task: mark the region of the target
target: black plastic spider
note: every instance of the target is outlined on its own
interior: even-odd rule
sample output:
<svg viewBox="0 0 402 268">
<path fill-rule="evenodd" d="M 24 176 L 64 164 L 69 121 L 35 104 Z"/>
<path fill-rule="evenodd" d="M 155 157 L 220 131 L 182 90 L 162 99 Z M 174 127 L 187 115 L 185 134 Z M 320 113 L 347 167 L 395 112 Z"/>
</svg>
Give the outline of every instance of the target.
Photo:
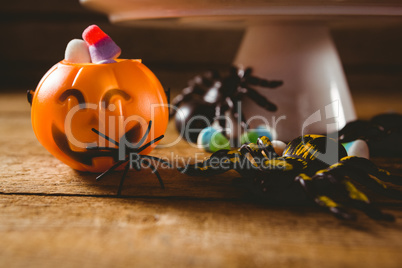
<svg viewBox="0 0 402 268">
<path fill-rule="evenodd" d="M 204 128 L 211 125 L 216 117 L 220 125 L 225 130 L 226 122 L 224 115 L 228 110 L 237 121 L 240 119 L 242 129 L 247 129 L 246 123 L 246 119 L 241 112 L 239 102 L 241 102 L 244 96 L 248 97 L 260 106 L 269 111 L 277 111 L 277 106 L 268 100 L 254 89 L 250 86 L 258 86 L 266 88 L 276 88 L 282 85 L 283 81 L 272 81 L 252 76 L 252 68 L 242 69 L 232 67 L 227 76 L 220 76 L 218 72 L 214 71 L 209 71 L 202 75 L 197 76 L 189 82 L 189 86 L 182 90 L 181 94 L 175 97 L 172 102 L 172 106 L 179 109 L 171 109 L 170 116 L 175 116 L 176 127 L 179 132 L 185 134 L 184 138 L 192 142 L 196 142 L 199 132 Z M 184 133 L 186 129 L 199 130 L 189 133 Z M 227 133 L 223 132 L 224 136 Z"/>
<path fill-rule="evenodd" d="M 352 180 L 366 186 L 379 193 L 395 199 L 402 199 L 402 192 L 388 186 L 385 182 L 397 185 L 402 185 L 402 178 L 392 175 L 388 172 L 377 167 L 370 161 L 364 158 L 348 156 L 343 146 L 334 139 L 319 135 L 305 135 L 295 139 L 287 145 L 282 156 L 277 155 L 269 139 L 263 136 L 259 138 L 257 144 L 246 144 L 237 150 L 221 150 L 216 152 L 204 162 L 186 166 L 179 169 L 183 173 L 194 176 L 208 176 L 220 174 L 232 169 L 236 170 L 243 178 L 238 179 L 242 185 L 250 189 L 255 196 L 271 201 L 286 203 L 300 202 L 307 199 L 312 200 L 318 205 L 326 209 L 340 219 L 355 219 L 355 214 L 348 212 L 342 205 L 349 205 L 363 211 L 371 218 L 381 220 L 395 220 L 392 215 L 384 213 L 372 204 L 364 193 L 358 190 L 351 181 Z"/>
<path fill-rule="evenodd" d="M 366 141 L 369 147 L 371 156 L 387 156 L 402 157 L 402 114 L 388 113 L 386 114 L 381 114 L 374 117 L 370 121 L 362 120 L 358 120 L 350 122 L 342 129 L 338 133 L 340 142 L 349 142 L 358 139 L 362 139 Z"/>
<path fill-rule="evenodd" d="M 123 174 L 121 178 L 117 194 L 120 197 L 123 185 L 128 171 L 131 167 L 138 171 L 143 167 L 144 161 L 148 164 L 144 167 L 150 167 L 152 171 L 157 177 L 162 189 L 164 189 L 164 184 L 160 175 L 154 165 L 152 165 L 151 160 L 155 160 L 163 163 L 171 167 L 169 163 L 164 160 L 157 157 L 146 155 L 142 155 L 139 153 L 154 143 L 162 139 L 165 135 L 162 135 L 156 138 L 144 145 L 142 145 L 147 138 L 148 135 L 152 126 L 152 121 L 149 121 L 147 129 L 144 135 L 139 142 L 131 147 L 126 147 L 126 152 L 124 160 L 117 161 L 113 166 L 95 178 L 98 182 L 100 180 L 105 176 L 113 171 L 121 165 L 126 164 Z M 103 138 L 111 142 L 117 146 L 114 151 L 118 155 L 119 147 L 120 143 L 112 139 L 94 128 L 91 130 Z M 108 151 L 112 148 L 106 147 L 88 147 L 87 150 L 89 151 L 93 150 L 102 151 L 103 149 Z M 125 138 L 124 134 L 120 140 L 121 141 Z"/>
</svg>

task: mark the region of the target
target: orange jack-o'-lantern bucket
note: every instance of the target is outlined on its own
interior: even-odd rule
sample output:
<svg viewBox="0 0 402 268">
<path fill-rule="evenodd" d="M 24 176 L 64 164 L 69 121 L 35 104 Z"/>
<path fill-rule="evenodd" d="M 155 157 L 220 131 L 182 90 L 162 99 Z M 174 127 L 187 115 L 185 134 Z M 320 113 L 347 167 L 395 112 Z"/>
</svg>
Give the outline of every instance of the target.
<svg viewBox="0 0 402 268">
<path fill-rule="evenodd" d="M 102 172 L 113 166 L 119 159 L 119 149 L 122 145 L 118 143 L 124 140 L 124 146 L 134 146 L 140 142 L 146 144 L 165 132 L 168 122 L 168 110 L 166 94 L 156 76 L 139 60 L 130 60 L 119 59 L 114 63 L 103 64 L 59 62 L 46 73 L 35 90 L 32 99 L 32 123 L 33 129 L 40 143 L 53 155 L 69 166 L 79 171 Z M 147 154 L 155 147 L 156 142 L 142 151 L 141 154 Z M 149 123 L 153 123 L 148 131 Z"/>
</svg>

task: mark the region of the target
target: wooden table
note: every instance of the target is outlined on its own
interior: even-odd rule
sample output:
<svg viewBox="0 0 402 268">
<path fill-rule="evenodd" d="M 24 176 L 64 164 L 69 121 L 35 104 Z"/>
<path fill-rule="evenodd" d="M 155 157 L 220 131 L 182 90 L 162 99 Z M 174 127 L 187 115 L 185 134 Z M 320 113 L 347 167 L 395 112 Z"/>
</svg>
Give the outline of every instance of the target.
<svg viewBox="0 0 402 268">
<path fill-rule="evenodd" d="M 23 94 L 1 94 L 0 102 L 0 267 L 196 267 L 308 267 L 402 267 L 402 202 L 394 202 L 387 199 L 379 199 L 381 208 L 397 217 L 396 223 L 373 221 L 360 212 L 357 222 L 341 221 L 313 206 L 295 206 L 261 205 L 248 199 L 244 191 L 233 186 L 231 182 L 235 172 L 205 179 L 187 177 L 174 170 L 160 170 L 166 186 L 165 190 L 160 189 L 157 179 L 149 170 L 131 171 L 125 183 L 122 199 L 115 196 L 121 173 L 114 173 L 100 182 L 95 182 L 95 175 L 76 172 L 54 158 L 38 143 L 31 128 L 29 107 Z M 181 140 L 174 148 L 156 149 L 151 154 L 173 160 L 171 156 L 190 157 L 204 157 L 208 155 Z M 402 170 L 401 159 L 375 159 L 375 161 L 398 173 Z M 175 139 L 176 135 L 171 123 L 164 143 Z"/>
</svg>

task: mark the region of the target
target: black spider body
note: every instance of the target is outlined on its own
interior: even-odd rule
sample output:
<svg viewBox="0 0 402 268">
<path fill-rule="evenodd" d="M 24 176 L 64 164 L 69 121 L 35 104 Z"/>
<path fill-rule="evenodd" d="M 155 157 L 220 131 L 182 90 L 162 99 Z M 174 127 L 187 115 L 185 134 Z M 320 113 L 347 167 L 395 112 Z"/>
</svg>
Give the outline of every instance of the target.
<svg viewBox="0 0 402 268">
<path fill-rule="evenodd" d="M 127 147 L 127 143 L 123 142 L 126 150 L 125 151 L 126 153 L 124 159 L 118 161 L 110 168 L 105 171 L 101 174 L 96 177 L 97 182 L 98 181 L 119 167 L 125 165 L 124 171 L 122 176 L 120 182 L 117 194 L 119 197 L 121 194 L 122 188 L 127 174 L 130 168 L 133 168 L 138 171 L 141 170 L 142 164 L 146 163 L 146 167 L 150 168 L 157 178 L 160 184 L 162 189 L 164 189 L 164 184 L 160 175 L 157 169 L 153 164 L 152 161 L 155 161 L 163 163 L 168 166 L 171 167 L 169 163 L 162 159 L 153 156 L 140 154 L 143 150 L 160 140 L 165 136 L 163 135 L 158 137 L 145 144 L 143 144 L 149 134 L 152 125 L 152 121 L 149 121 L 147 130 L 144 135 L 139 142 L 132 147 Z M 118 159 L 119 153 L 120 142 L 114 140 L 92 127 L 93 132 L 111 142 L 117 146 L 113 151 L 115 159 Z M 86 149 L 90 151 L 93 150 L 110 150 L 110 148 L 102 147 L 96 147 L 89 147 Z M 120 140 L 127 140 L 125 134 Z"/>
<path fill-rule="evenodd" d="M 218 120 L 220 126 L 224 129 L 226 125 L 226 119 L 223 118 L 226 112 L 230 112 L 233 118 L 240 121 L 243 128 L 246 128 L 246 120 L 238 103 L 242 101 L 243 97 L 247 96 L 260 106 L 270 111 L 276 111 L 277 107 L 254 89 L 250 86 L 258 86 L 268 88 L 275 88 L 281 86 L 283 81 L 270 81 L 256 77 L 251 75 L 253 69 L 249 68 L 245 70 L 233 67 L 227 76 L 222 77 L 216 72 L 212 71 L 208 72 L 201 76 L 198 76 L 191 80 L 188 87 L 183 90 L 172 102 L 173 107 L 177 107 L 177 109 L 171 109 L 170 116 L 175 116 L 176 127 L 179 132 L 185 134 L 184 137 L 189 141 L 196 142 L 199 132 L 204 128 L 211 125 L 214 120 Z M 195 131 L 185 131 L 190 129 Z"/>
<path fill-rule="evenodd" d="M 208 176 L 220 174 L 234 168 L 242 177 L 240 180 L 242 184 L 250 189 L 254 195 L 270 201 L 292 203 L 306 200 L 312 200 L 318 205 L 328 210 L 336 216 L 343 219 L 353 219 L 355 216 L 344 209 L 345 204 L 362 210 L 369 216 L 376 219 L 392 220 L 393 216 L 382 212 L 372 204 L 364 193 L 357 189 L 351 181 L 352 180 L 366 186 L 379 193 L 393 198 L 402 199 L 402 193 L 390 187 L 384 182 L 402 186 L 402 178 L 392 175 L 388 172 L 377 167 L 367 159 L 353 156 L 348 156 L 343 146 L 335 140 L 321 135 L 306 135 L 297 138 L 290 142 L 285 149 L 282 156 L 276 154 L 269 139 L 265 137 L 259 137 L 257 144 L 246 144 L 236 150 L 221 150 L 214 153 L 206 161 L 181 168 L 181 172 L 194 176 Z"/>
</svg>

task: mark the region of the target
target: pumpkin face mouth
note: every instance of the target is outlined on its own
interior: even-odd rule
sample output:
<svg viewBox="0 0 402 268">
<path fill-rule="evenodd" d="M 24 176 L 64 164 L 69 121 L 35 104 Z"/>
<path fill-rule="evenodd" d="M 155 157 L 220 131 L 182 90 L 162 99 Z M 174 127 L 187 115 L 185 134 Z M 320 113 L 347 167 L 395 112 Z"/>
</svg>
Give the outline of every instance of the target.
<svg viewBox="0 0 402 268">
<path fill-rule="evenodd" d="M 72 159 L 80 163 L 89 166 L 94 166 L 93 160 L 100 157 L 109 157 L 113 162 L 117 162 L 119 157 L 119 148 L 110 147 L 106 148 L 104 147 L 97 149 L 96 147 L 92 147 L 90 150 L 78 151 L 72 149 L 65 133 L 62 131 L 53 123 L 52 126 L 52 135 L 57 147 Z M 141 125 L 135 125 L 130 129 L 123 135 L 128 142 L 134 142 L 138 141 Z"/>
</svg>

